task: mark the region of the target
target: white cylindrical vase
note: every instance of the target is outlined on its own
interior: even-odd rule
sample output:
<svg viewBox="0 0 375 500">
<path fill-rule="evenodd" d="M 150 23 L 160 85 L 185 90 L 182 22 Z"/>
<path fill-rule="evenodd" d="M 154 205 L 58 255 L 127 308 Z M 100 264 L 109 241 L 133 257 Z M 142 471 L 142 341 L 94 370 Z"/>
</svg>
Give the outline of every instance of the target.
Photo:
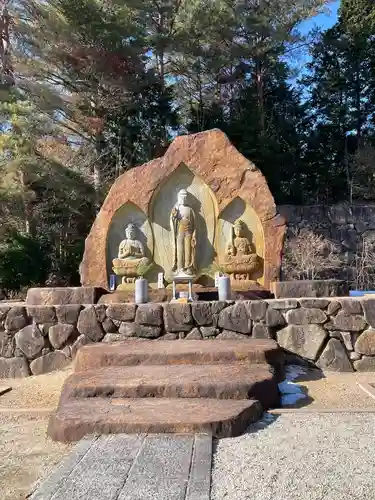
<svg viewBox="0 0 375 500">
<path fill-rule="evenodd" d="M 230 278 L 227 276 L 220 276 L 218 279 L 218 295 L 219 301 L 223 301 L 230 300 L 231 298 L 231 287 Z"/>
<path fill-rule="evenodd" d="M 135 302 L 136 304 L 140 304 L 148 302 L 148 282 L 146 279 L 142 278 L 138 278 L 135 282 Z"/>
</svg>

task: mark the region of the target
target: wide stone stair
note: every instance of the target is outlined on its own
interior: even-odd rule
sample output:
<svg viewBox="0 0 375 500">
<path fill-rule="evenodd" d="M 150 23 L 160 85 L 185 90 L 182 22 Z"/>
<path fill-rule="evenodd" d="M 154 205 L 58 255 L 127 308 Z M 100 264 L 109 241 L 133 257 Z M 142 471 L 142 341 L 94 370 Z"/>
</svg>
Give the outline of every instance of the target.
<svg viewBox="0 0 375 500">
<path fill-rule="evenodd" d="M 283 354 L 274 340 L 244 340 L 217 340 L 213 341 L 197 340 L 165 341 L 127 341 L 122 343 L 89 345 L 79 348 L 75 362 L 75 371 L 65 382 L 58 407 L 51 417 L 47 433 L 56 441 L 75 441 L 88 434 L 131 433 L 175 433 L 208 432 L 219 438 L 240 435 L 249 424 L 259 419 L 263 411 L 279 405 L 278 384 L 282 378 Z"/>
</svg>

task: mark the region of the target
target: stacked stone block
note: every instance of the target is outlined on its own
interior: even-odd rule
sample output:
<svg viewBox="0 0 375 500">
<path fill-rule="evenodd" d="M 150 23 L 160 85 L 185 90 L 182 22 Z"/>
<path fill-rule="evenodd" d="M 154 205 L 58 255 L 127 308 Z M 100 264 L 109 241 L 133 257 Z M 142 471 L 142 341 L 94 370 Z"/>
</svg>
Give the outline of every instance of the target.
<svg viewBox="0 0 375 500">
<path fill-rule="evenodd" d="M 223 339 L 272 338 L 292 356 L 325 370 L 346 371 L 375 371 L 375 298 L 302 298 L 298 299 L 278 299 L 253 301 L 199 302 L 188 304 L 173 303 L 134 305 L 136 304 L 33 306 L 27 306 L 6 304 L 0 306 L 0 378 L 35 375 L 63 368 L 73 359 L 79 347 L 96 342 L 111 342 L 131 340 L 174 340 L 187 339 L 218 340 Z"/>
<path fill-rule="evenodd" d="M 287 224 L 286 240 L 294 237 L 294 231 L 309 230 L 322 235 L 334 244 L 341 263 L 339 268 L 325 270 L 321 275 L 322 279 L 332 278 L 352 281 L 355 275 L 355 255 L 362 243 L 363 238 L 374 248 L 375 236 L 375 204 L 363 203 L 349 204 L 342 203 L 334 205 L 317 205 L 305 206 L 283 205 L 277 207 L 280 214 L 285 217 Z M 283 279 L 294 279 L 284 275 Z"/>
</svg>

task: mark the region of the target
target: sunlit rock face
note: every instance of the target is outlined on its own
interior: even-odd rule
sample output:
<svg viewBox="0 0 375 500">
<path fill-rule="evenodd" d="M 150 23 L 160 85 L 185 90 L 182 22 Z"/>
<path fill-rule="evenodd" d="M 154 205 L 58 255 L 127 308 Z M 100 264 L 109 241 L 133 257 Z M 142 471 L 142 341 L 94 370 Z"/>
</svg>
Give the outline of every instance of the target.
<svg viewBox="0 0 375 500">
<path fill-rule="evenodd" d="M 285 223 L 283 218 L 277 215 L 274 200 L 264 177 L 258 169 L 238 152 L 221 131 L 212 130 L 193 135 L 177 137 L 173 142 L 163 157 L 124 173 L 113 185 L 93 225 L 86 241 L 84 257 L 80 267 L 82 285 L 108 287 L 110 275 L 114 273 L 128 281 L 141 274 L 140 269 L 148 263 L 147 278 L 152 287 L 156 287 L 158 273 L 163 273 L 168 282 L 176 275 L 186 274 L 194 277 L 194 282 L 212 287 L 214 270 L 219 270 L 230 276 L 234 287 L 245 288 L 256 281 L 268 289 L 270 282 L 279 278 Z M 133 227 L 134 235 L 130 238 L 125 234 L 128 227 Z M 133 248 L 134 255 L 128 252 L 128 248 Z"/>
</svg>

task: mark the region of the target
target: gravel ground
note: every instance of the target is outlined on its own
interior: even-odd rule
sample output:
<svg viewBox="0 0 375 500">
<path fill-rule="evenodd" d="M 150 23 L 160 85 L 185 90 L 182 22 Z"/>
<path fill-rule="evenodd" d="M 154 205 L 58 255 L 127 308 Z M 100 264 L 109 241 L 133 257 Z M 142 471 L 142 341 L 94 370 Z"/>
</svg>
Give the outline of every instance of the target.
<svg viewBox="0 0 375 500">
<path fill-rule="evenodd" d="M 238 438 L 223 439 L 217 442 L 212 475 L 212 500 L 362 500 L 375 498 L 374 482 L 375 472 L 375 414 L 337 413 L 301 415 L 295 414 L 284 414 L 253 425 L 246 434 Z"/>
<path fill-rule="evenodd" d="M 329 408 L 348 409 L 371 408 L 375 409 L 375 400 L 365 393 L 358 385 L 358 383 L 375 383 L 375 373 L 326 373 L 324 377 L 318 370 L 310 370 L 303 376 L 297 378 L 295 382 L 299 384 L 307 396 L 307 399 L 298 402 L 291 407 L 305 407 L 309 409 L 314 410 L 321 408 Z"/>
<path fill-rule="evenodd" d="M 10 379 L 0 380 L 0 386 L 11 386 L 13 390 L 0 396 L 0 500 L 24 500 L 36 482 L 45 478 L 54 470 L 57 465 L 72 449 L 72 445 L 66 445 L 59 443 L 55 443 L 46 436 L 46 432 L 50 412 L 57 404 L 63 382 L 70 373 L 70 369 L 41 376 L 22 379 Z"/>
<path fill-rule="evenodd" d="M 0 396 L 0 412 L 2 408 L 55 408 L 58 403 L 62 385 L 67 377 L 71 374 L 71 367 L 67 367 L 66 369 L 48 374 L 18 379 L 0 379 L 0 386 L 11 386 L 12 390 L 4 395 Z"/>
<path fill-rule="evenodd" d="M 55 467 L 71 450 L 72 446 L 53 442 L 45 436 L 50 412 L 57 406 L 63 382 L 71 372 L 71 367 L 65 370 L 35 377 L 0 380 L 0 386 L 11 386 L 13 390 L 0 396 L 0 500 L 24 500 L 35 482 L 48 476 Z M 366 427 L 365 423 L 371 421 L 371 429 L 374 423 L 371 414 L 335 415 L 299 415 L 293 416 L 283 414 L 271 425 L 257 434 L 250 434 L 237 439 L 220 441 L 217 466 L 214 470 L 214 500 L 224 498 L 228 500 L 247 499 L 246 493 L 241 492 L 239 496 L 235 496 L 230 488 L 238 479 L 238 470 L 245 467 L 241 456 L 247 465 L 254 462 L 244 474 L 243 481 L 249 481 L 247 488 L 251 488 L 251 484 L 259 485 L 255 479 L 252 483 L 246 474 L 259 471 L 260 464 L 264 464 L 264 474 L 269 464 L 279 463 L 284 476 L 275 475 L 273 481 L 286 481 L 287 471 L 291 466 L 288 461 L 286 443 L 290 440 L 285 429 L 290 428 L 291 435 L 295 435 L 299 432 L 306 436 L 304 447 L 307 454 L 314 453 L 315 445 L 310 447 L 310 440 L 314 442 L 315 436 L 311 437 L 312 430 L 306 424 L 307 420 L 321 423 L 332 422 L 332 417 L 340 423 L 350 418 L 350 429 L 356 429 L 359 424 Z M 368 396 L 358 387 L 357 382 L 375 382 L 375 374 L 367 373 L 357 374 L 331 374 L 324 378 L 315 370 L 306 374 L 298 379 L 298 383 L 308 392 L 310 398 L 295 404 L 312 410 L 320 408 L 375 408 L 375 400 Z M 253 452 L 246 441 L 253 439 L 253 444 L 274 429 L 269 445 L 271 450 L 265 449 L 264 455 L 258 450 L 260 462 L 253 460 Z M 224 467 L 226 462 L 234 467 L 227 470 L 231 472 L 231 478 L 226 478 L 227 483 L 218 489 L 216 480 L 218 467 Z M 363 466 L 364 462 L 355 460 L 351 467 Z M 267 497 L 251 495 L 253 499 L 267 500 Z M 318 499 L 332 498 L 321 496 L 305 498 Z M 365 437 L 365 429 L 358 431 L 358 442 L 361 431 Z M 244 448 L 249 448 L 249 457 L 244 452 Z M 301 422 L 301 426 L 295 426 L 291 422 Z M 229 484 L 228 495 L 224 496 L 225 490 Z M 281 432 L 275 432 L 282 423 Z M 291 498 L 288 493 L 287 499 L 292 500 L 298 496 Z M 364 451 L 369 442 L 373 446 L 372 441 L 367 441 Z M 284 453 L 280 443 L 284 443 Z M 375 494 L 366 498 L 375 498 Z M 259 441 L 260 448 L 264 445 Z M 277 447 L 271 443 L 278 443 Z M 347 495 L 345 500 L 351 497 Z"/>
<path fill-rule="evenodd" d="M 50 475 L 63 458 L 71 451 L 73 445 L 66 445 L 52 442 L 46 435 L 49 415 L 35 413 L 31 415 L 0 415 L 0 500 L 24 500 L 36 482 Z"/>
</svg>

